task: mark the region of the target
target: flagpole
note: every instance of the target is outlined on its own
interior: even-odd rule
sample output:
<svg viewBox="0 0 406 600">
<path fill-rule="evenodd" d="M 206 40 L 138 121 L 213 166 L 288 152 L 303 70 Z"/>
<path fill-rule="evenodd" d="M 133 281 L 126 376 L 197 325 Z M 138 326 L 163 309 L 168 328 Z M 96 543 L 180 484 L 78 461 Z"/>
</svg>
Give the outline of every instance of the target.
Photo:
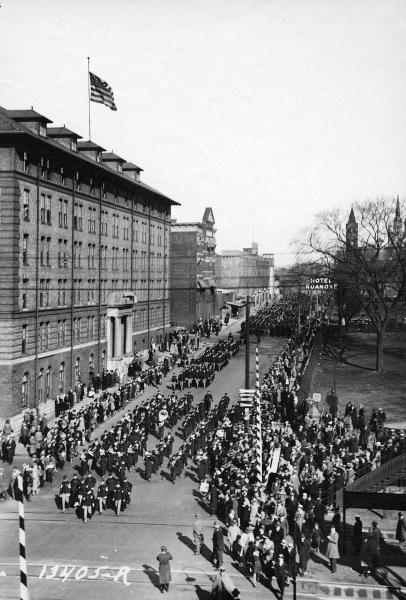
<svg viewBox="0 0 406 600">
<path fill-rule="evenodd" d="M 91 139 L 91 110 L 90 105 L 91 107 L 90 101 L 91 103 L 90 97 L 91 99 L 90 80 L 90 57 L 87 57 L 88 69 L 88 122 L 89 142 Z"/>
</svg>

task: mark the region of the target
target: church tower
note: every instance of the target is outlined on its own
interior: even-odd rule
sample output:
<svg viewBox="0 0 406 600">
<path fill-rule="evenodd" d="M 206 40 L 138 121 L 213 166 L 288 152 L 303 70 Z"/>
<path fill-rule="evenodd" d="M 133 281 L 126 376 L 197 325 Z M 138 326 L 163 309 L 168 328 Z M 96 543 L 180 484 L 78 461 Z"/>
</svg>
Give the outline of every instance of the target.
<svg viewBox="0 0 406 600">
<path fill-rule="evenodd" d="M 395 213 L 395 216 L 393 224 L 393 232 L 394 238 L 399 239 L 401 238 L 402 234 L 402 221 L 400 211 L 399 195 L 397 198 Z"/>
<path fill-rule="evenodd" d="M 351 210 L 348 221 L 346 225 L 346 245 L 347 249 L 355 248 L 358 247 L 358 225 L 356 221 L 353 209 L 352 207 Z"/>
</svg>

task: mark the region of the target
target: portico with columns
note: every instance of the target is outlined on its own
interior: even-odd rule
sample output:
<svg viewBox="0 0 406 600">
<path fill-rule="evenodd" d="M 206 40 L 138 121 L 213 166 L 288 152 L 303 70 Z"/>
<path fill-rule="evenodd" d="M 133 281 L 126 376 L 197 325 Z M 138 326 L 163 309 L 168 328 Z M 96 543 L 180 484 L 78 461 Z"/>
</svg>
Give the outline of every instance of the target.
<svg viewBox="0 0 406 600">
<path fill-rule="evenodd" d="M 120 292 L 112 292 L 108 298 L 108 303 L 106 319 L 107 355 L 107 370 L 117 370 L 120 376 L 120 381 L 124 382 L 128 371 L 128 365 L 131 361 L 133 357 L 133 309 L 137 301 L 134 293 L 130 292 L 118 293 Z"/>
</svg>

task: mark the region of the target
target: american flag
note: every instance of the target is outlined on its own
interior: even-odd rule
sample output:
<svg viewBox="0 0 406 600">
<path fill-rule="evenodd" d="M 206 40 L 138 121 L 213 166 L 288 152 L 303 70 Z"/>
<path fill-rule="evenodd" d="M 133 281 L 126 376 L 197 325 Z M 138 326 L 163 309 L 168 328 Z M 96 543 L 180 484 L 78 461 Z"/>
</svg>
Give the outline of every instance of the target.
<svg viewBox="0 0 406 600">
<path fill-rule="evenodd" d="M 89 72 L 90 80 L 90 100 L 99 103 L 101 103 L 109 107 L 112 110 L 116 112 L 117 108 L 115 104 L 114 97 L 112 89 L 106 81 L 104 81 L 93 73 Z"/>
</svg>

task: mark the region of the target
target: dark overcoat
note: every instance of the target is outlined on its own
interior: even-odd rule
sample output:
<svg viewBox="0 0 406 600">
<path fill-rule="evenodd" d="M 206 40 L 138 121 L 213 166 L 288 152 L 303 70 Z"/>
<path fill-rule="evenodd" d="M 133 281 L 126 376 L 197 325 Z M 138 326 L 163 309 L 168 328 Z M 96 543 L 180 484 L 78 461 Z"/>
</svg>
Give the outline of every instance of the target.
<svg viewBox="0 0 406 600">
<path fill-rule="evenodd" d="M 171 579 L 171 572 L 170 565 L 169 561 L 173 558 L 171 554 L 166 551 L 162 551 L 157 557 L 159 565 L 159 581 L 160 585 L 165 585 L 170 583 Z"/>
</svg>

